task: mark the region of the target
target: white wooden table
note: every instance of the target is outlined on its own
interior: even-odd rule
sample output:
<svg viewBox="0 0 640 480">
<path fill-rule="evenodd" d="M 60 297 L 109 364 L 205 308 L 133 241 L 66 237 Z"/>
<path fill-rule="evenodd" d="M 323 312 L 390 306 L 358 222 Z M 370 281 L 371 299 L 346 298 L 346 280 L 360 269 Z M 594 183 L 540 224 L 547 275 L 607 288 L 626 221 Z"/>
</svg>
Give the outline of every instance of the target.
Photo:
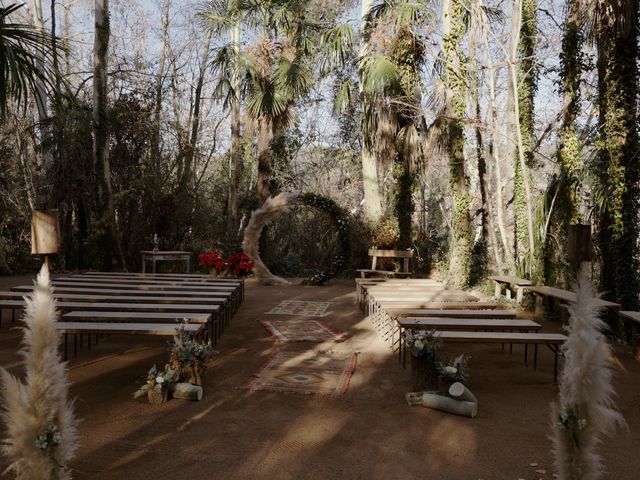
<svg viewBox="0 0 640 480">
<path fill-rule="evenodd" d="M 157 261 L 185 262 L 185 273 L 190 273 L 191 259 L 192 252 L 184 251 L 141 251 L 142 259 L 142 272 L 146 274 L 146 263 L 151 261 L 152 267 L 152 273 L 156 273 Z"/>
</svg>

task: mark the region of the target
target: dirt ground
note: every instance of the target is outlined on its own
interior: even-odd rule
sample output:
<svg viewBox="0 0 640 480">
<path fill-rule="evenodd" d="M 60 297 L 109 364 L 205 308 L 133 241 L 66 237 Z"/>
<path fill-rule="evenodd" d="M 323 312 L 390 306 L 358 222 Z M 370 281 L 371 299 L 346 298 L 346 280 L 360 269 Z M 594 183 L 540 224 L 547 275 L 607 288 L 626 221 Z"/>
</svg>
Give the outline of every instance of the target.
<svg viewBox="0 0 640 480">
<path fill-rule="evenodd" d="M 405 404 L 404 395 L 410 388 L 410 377 L 357 308 L 352 281 L 335 281 L 324 287 L 262 287 L 248 280 L 245 301 L 217 346 L 218 352 L 207 373 L 204 399 L 198 403 L 174 400 L 157 407 L 131 397 L 150 366 L 166 362 L 164 339 L 111 337 L 69 361 L 71 393 L 75 398 L 81 445 L 73 465 L 75 479 L 310 479 L 453 479 L 457 480 L 552 479 L 553 470 L 549 436 L 551 432 L 550 404 L 558 393 L 552 379 L 553 355 L 544 347 L 539 352 L 539 370 L 524 366 L 520 346 L 510 355 L 495 345 L 464 346 L 464 351 L 472 355 L 469 387 L 479 399 L 479 415 L 472 420 Z M 283 299 L 333 302 L 324 322 L 351 335 L 346 342 L 317 344 L 318 349 L 358 353 L 357 366 L 346 395 L 335 398 L 243 390 L 239 388 L 278 347 L 257 320 Z M 640 363 L 634 361 L 628 348 L 619 347 L 616 351 L 624 369 L 616 374 L 618 405 L 631 428 L 605 441 L 602 450 L 610 479 L 636 480 L 640 467 Z M 0 365 L 19 373 L 19 334 L 9 329 L 6 312 L 0 333 Z M 27 277 L 0 278 L 0 289 L 30 281 Z M 444 350 L 452 356 L 463 351 L 461 346 Z M 557 330 L 559 325 L 548 325 L 547 330 Z"/>
</svg>

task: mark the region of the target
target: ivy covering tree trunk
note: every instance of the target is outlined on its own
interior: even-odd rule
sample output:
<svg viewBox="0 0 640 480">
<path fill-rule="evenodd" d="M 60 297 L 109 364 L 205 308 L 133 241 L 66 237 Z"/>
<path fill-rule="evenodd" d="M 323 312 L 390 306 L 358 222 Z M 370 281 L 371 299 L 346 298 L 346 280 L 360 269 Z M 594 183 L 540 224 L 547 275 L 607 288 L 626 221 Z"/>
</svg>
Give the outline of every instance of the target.
<svg viewBox="0 0 640 480">
<path fill-rule="evenodd" d="M 550 213 L 550 225 L 544 239 L 544 268 L 540 278 L 547 284 L 567 285 L 569 281 L 566 245 L 569 225 L 578 223 L 580 219 L 577 191 L 580 172 L 583 166 L 580 141 L 577 132 L 577 119 L 581 109 L 580 95 L 581 75 L 584 69 L 585 60 L 581 50 L 584 42 L 580 19 L 580 2 L 576 0 L 569 0 L 564 27 L 560 60 L 561 64 L 559 89 L 563 99 L 562 122 L 559 133 L 560 141 L 557 155 L 560 173 L 550 187 L 555 190 L 548 193 L 556 198 L 554 211 Z M 562 239 L 557 242 L 552 239 Z"/>
<path fill-rule="evenodd" d="M 601 253 L 601 289 L 607 292 L 627 309 L 637 309 L 640 290 L 638 251 L 638 239 L 640 232 L 638 224 L 638 203 L 640 199 L 640 173 L 637 100 L 638 96 L 638 0 L 632 0 L 601 15 L 597 33 L 599 122 L 600 136 L 598 144 L 598 155 L 595 167 L 595 177 L 601 182 L 596 191 L 596 202 L 599 209 L 598 243 Z"/>
<path fill-rule="evenodd" d="M 472 201 L 465 169 L 464 144 L 464 120 L 466 116 L 466 99 L 465 69 L 466 61 L 461 50 L 465 27 L 463 17 L 465 13 L 464 4 L 459 0 L 445 0 L 443 5 L 444 17 L 444 29 L 443 46 L 445 62 L 445 73 L 444 77 L 446 93 L 447 151 L 449 159 L 449 175 L 452 194 L 452 216 L 450 246 L 449 279 L 452 286 L 463 286 L 468 284 L 473 246 L 472 228 L 469 210 Z"/>
<path fill-rule="evenodd" d="M 514 96 L 517 145 L 515 155 L 514 176 L 514 250 L 516 265 L 521 275 L 534 273 L 534 255 L 535 245 L 533 235 L 533 209 L 531 195 L 531 170 L 534 165 L 533 149 L 534 101 L 537 84 L 537 69 L 535 59 L 535 51 L 537 35 L 536 21 L 537 17 L 537 0 L 516 0 L 514 4 L 513 25 L 514 30 L 518 29 L 517 58 L 511 58 L 512 77 L 511 81 Z M 513 75 L 515 68 L 513 64 L 517 59 L 517 75 Z"/>
</svg>

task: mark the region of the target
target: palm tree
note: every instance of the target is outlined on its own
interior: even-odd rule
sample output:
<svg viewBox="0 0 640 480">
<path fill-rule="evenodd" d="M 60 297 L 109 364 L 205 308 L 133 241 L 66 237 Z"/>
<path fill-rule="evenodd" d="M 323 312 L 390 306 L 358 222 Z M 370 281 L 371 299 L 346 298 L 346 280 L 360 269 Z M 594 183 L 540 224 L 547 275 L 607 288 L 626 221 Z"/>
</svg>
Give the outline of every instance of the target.
<svg viewBox="0 0 640 480">
<path fill-rule="evenodd" d="M 374 6 L 369 13 L 364 34 L 368 39 L 368 49 L 359 59 L 363 96 L 363 148 L 373 153 L 376 158 L 385 159 L 387 165 L 392 165 L 396 183 L 396 191 L 394 208 L 399 228 L 398 248 L 409 248 L 412 242 L 412 217 L 415 210 L 413 196 L 416 169 L 425 165 L 423 150 L 425 129 L 425 123 L 421 108 L 422 85 L 421 74 L 425 63 L 426 49 L 419 32 L 419 27 L 424 21 L 427 11 L 426 5 L 421 2 L 404 1 L 392 2 L 387 1 Z M 386 36 L 378 35 L 374 36 L 371 30 L 376 28 L 386 29 Z"/>
<path fill-rule="evenodd" d="M 233 27 L 234 16 L 240 15 L 257 30 L 260 39 L 253 47 L 241 53 L 237 45 L 232 44 L 219 51 L 217 61 L 221 72 L 224 65 L 228 79 L 225 88 L 238 98 L 238 90 L 243 95 L 246 105 L 245 109 L 256 135 L 258 174 L 256 189 L 258 205 L 262 205 L 271 193 L 269 183 L 271 178 L 272 152 L 271 144 L 277 132 L 288 127 L 292 120 L 292 109 L 298 99 L 307 94 L 313 85 L 312 65 L 317 43 L 319 26 L 306 17 L 306 7 L 309 2 L 304 0 L 271 0 L 240 3 L 226 10 L 232 15 L 202 14 L 204 19 L 213 29 L 225 24 Z"/>
<path fill-rule="evenodd" d="M 55 90 L 54 73 L 52 59 L 54 53 L 52 41 L 49 35 L 45 32 L 28 24 L 10 22 L 9 16 L 19 10 L 24 4 L 13 4 L 5 7 L 0 7 L 0 119 L 4 118 L 10 101 L 15 101 L 18 107 L 22 107 L 31 93 L 39 103 L 44 101 L 40 84 L 51 90 Z M 42 63 L 38 64 L 40 58 Z"/>
</svg>

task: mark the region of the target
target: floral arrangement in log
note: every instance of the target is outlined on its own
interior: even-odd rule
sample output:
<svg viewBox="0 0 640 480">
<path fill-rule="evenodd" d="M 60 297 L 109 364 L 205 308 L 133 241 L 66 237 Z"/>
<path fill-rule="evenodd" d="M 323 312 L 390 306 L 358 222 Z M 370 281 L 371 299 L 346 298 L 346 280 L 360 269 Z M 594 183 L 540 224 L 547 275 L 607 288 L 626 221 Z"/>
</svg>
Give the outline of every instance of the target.
<svg viewBox="0 0 640 480">
<path fill-rule="evenodd" d="M 227 263 L 231 272 L 236 275 L 241 276 L 245 276 L 251 273 L 254 266 L 254 262 L 243 252 L 239 252 L 230 256 L 226 259 L 226 263 Z"/>
<path fill-rule="evenodd" d="M 198 257 L 198 263 L 201 268 L 206 268 L 210 271 L 214 271 L 220 273 L 226 270 L 228 266 L 220 253 L 216 251 L 202 252 Z"/>
<path fill-rule="evenodd" d="M 171 368 L 178 373 L 179 379 L 194 385 L 203 386 L 204 374 L 207 368 L 206 362 L 207 356 L 219 353 L 213 349 L 211 343 L 203 343 L 195 341 L 188 333 L 186 333 L 182 325 L 178 331 L 178 335 L 174 336 L 173 342 L 169 344 L 170 360 Z"/>
<path fill-rule="evenodd" d="M 165 366 L 163 371 L 159 371 L 155 364 L 154 364 L 148 372 L 146 378 L 146 383 L 134 394 L 134 398 L 140 397 L 146 394 L 150 403 L 155 404 L 165 403 L 168 398 L 168 393 L 172 385 L 176 383 L 179 379 L 179 374 L 168 365 Z"/>
</svg>

